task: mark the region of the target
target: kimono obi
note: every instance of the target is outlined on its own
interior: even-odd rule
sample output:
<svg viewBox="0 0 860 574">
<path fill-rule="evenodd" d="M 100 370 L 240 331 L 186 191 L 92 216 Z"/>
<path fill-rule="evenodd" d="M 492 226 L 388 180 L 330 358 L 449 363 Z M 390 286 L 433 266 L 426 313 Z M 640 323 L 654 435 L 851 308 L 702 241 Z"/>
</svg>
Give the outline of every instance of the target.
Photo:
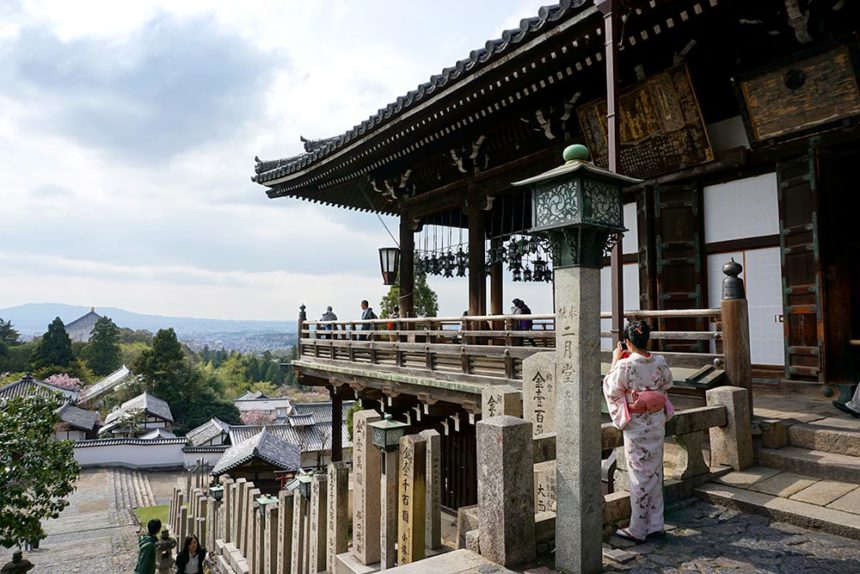
<svg viewBox="0 0 860 574">
<path fill-rule="evenodd" d="M 666 407 L 667 399 L 666 395 L 660 391 L 652 390 L 644 390 L 642 391 L 629 391 L 627 398 L 628 408 L 629 412 L 634 414 L 653 413 L 661 411 Z"/>
</svg>

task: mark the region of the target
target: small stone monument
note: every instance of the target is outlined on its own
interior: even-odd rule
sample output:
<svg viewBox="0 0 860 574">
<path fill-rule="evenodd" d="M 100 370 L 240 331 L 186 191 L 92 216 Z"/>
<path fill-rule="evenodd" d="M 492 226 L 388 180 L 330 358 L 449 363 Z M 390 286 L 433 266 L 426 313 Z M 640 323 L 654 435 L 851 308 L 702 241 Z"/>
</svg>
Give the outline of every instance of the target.
<svg viewBox="0 0 860 574">
<path fill-rule="evenodd" d="M 166 527 L 161 530 L 161 535 L 155 546 L 157 561 L 157 570 L 159 574 L 169 574 L 174 563 L 174 559 L 172 553 L 177 544 L 174 538 L 169 536 L 169 531 Z"/>
<path fill-rule="evenodd" d="M 28 560 L 23 558 L 22 552 L 19 550 L 14 552 L 12 561 L 7 563 L 0 569 L 0 573 L 5 574 L 22 574 L 34 568 L 34 565 Z"/>
</svg>

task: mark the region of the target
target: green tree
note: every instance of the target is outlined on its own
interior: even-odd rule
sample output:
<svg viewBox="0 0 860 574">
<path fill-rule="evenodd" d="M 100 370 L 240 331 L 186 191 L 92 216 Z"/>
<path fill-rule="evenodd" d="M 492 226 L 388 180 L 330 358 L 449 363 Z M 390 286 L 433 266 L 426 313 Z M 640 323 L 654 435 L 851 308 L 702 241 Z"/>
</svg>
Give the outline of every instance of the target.
<svg viewBox="0 0 860 574">
<path fill-rule="evenodd" d="M 351 443 L 353 439 L 353 422 L 354 414 L 359 411 L 362 410 L 362 406 L 360 400 L 356 400 L 349 408 L 346 413 L 346 425 L 348 438 Z"/>
<path fill-rule="evenodd" d="M 0 405 L 0 511 L 0 543 L 6 548 L 45 538 L 46 534 L 41 525 L 42 520 L 56 517 L 69 504 L 67 497 L 73 492 L 80 468 L 74 457 L 73 442 L 52 440 L 54 425 L 59 422 L 59 399 L 38 395 L 29 395 L 12 399 Z"/>
<path fill-rule="evenodd" d="M 185 384 L 184 378 L 188 372 L 181 346 L 173 329 L 169 328 L 158 331 L 153 340 L 152 348 L 143 352 L 133 365 L 132 370 L 144 381 L 144 387 L 158 397 L 168 402 L 172 409 L 181 402 Z"/>
<path fill-rule="evenodd" d="M 122 358 L 120 344 L 119 329 L 109 317 L 101 317 L 94 326 L 90 340 L 84 352 L 88 367 L 97 375 L 104 376 L 109 374 L 119 368 L 122 363 Z"/>
<path fill-rule="evenodd" d="M 5 321 L 0 317 L 0 344 L 4 344 L 7 346 L 13 346 L 21 344 L 20 336 L 19 332 L 15 329 L 10 321 Z"/>
<path fill-rule="evenodd" d="M 433 317 L 437 316 L 438 310 L 438 298 L 436 293 L 428 286 L 425 273 L 416 270 L 413 300 L 415 314 L 419 317 Z M 385 318 L 389 317 L 393 311 L 394 306 L 399 304 L 399 276 L 398 281 L 392 286 L 380 303 L 380 317 Z"/>
<path fill-rule="evenodd" d="M 33 370 L 42 369 L 53 366 L 60 367 L 69 367 L 75 359 L 70 338 L 66 332 L 65 327 L 61 319 L 57 317 L 48 327 L 48 331 L 43 335 L 33 354 L 32 365 Z"/>
</svg>

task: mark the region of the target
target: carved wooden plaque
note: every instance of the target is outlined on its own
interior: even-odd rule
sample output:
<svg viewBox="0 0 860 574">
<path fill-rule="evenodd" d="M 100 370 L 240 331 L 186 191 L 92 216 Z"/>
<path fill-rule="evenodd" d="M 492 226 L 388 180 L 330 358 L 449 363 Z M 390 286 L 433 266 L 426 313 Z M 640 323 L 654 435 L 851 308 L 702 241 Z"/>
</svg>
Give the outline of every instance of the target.
<svg viewBox="0 0 860 574">
<path fill-rule="evenodd" d="M 620 136 L 620 172 L 631 177 L 646 178 L 700 164 L 713 159 L 713 154 L 699 107 L 686 66 L 679 66 L 653 76 L 619 94 Z M 608 164 L 608 151 L 606 109 L 606 100 L 600 100 L 579 107 L 577 111 L 582 131 L 596 164 L 605 168 Z"/>
<path fill-rule="evenodd" d="M 760 142 L 802 132 L 849 117 L 860 115 L 860 91 L 850 47 L 844 44 L 835 48 L 808 58 L 783 65 L 771 71 L 746 79 L 741 79 L 738 84 L 746 113 L 746 120 L 751 141 Z"/>
</svg>

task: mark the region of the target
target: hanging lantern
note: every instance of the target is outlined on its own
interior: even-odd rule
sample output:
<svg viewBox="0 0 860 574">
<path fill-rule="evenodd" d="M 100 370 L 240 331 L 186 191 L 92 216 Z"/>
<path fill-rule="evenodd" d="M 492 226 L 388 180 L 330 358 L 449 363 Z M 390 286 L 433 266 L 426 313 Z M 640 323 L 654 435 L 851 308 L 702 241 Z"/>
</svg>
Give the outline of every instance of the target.
<svg viewBox="0 0 860 574">
<path fill-rule="evenodd" d="M 518 268 L 517 268 L 512 271 L 512 278 L 514 282 L 518 282 L 522 281 L 522 274 L 520 269 Z"/>
<path fill-rule="evenodd" d="M 399 266 L 400 253 L 400 249 L 395 247 L 387 247 L 379 249 L 380 266 L 385 286 L 394 285 L 397 279 L 397 274 Z"/>
<path fill-rule="evenodd" d="M 523 270 L 523 281 L 527 282 L 531 282 L 533 277 L 531 268 L 527 267 Z"/>
<path fill-rule="evenodd" d="M 461 248 L 459 248 L 456 257 L 456 275 L 459 277 L 465 277 L 468 266 L 468 254 Z"/>
<path fill-rule="evenodd" d="M 456 259 L 450 250 L 444 257 L 443 267 L 444 269 L 443 275 L 447 278 L 453 277 L 453 272 L 455 265 L 455 261 Z"/>
</svg>

